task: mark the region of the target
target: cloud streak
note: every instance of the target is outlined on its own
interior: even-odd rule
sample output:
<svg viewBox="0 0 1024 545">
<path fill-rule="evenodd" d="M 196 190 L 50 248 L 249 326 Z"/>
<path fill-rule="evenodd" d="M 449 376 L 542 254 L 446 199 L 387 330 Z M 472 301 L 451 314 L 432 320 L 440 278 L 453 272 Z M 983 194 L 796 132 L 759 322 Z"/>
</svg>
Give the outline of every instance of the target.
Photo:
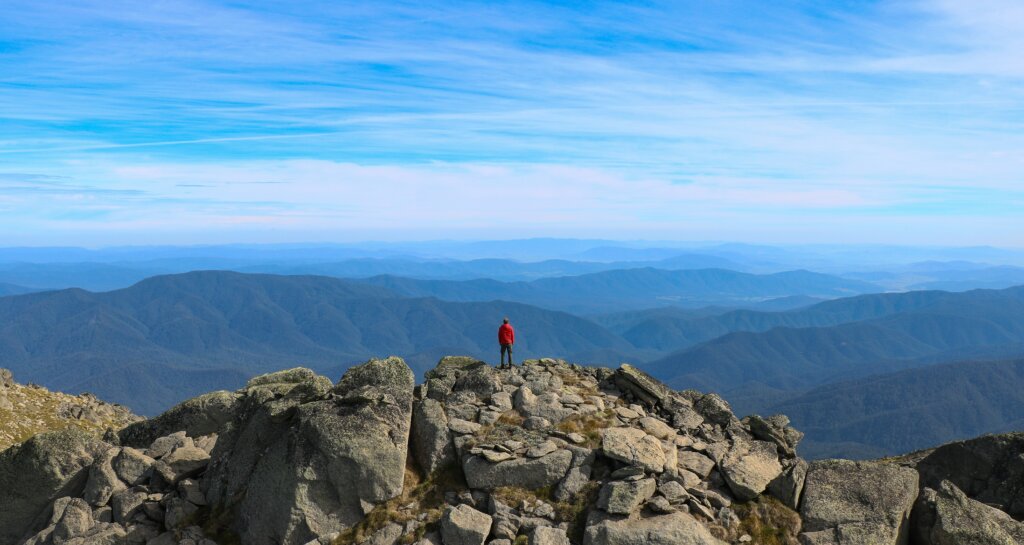
<svg viewBox="0 0 1024 545">
<path fill-rule="evenodd" d="M 339 237 L 374 222 L 373 210 L 395 210 L 376 230 L 415 233 L 428 222 L 441 237 L 499 228 L 485 211 L 495 200 L 537 210 L 541 220 L 505 218 L 510 228 L 557 235 L 603 225 L 612 217 L 623 237 L 668 231 L 683 238 L 702 226 L 673 216 L 675 210 L 715 225 L 730 221 L 739 239 L 764 237 L 766 220 L 783 226 L 794 213 L 834 223 L 833 233 L 876 239 L 915 217 L 933 227 L 945 218 L 969 233 L 956 202 L 1019 226 L 1005 203 L 1018 201 L 1024 162 L 1024 60 L 1024 14 L 1012 0 L 845 3 L 731 1 L 714 2 L 590 3 L 585 8 L 544 2 L 290 3 L 252 7 L 202 0 L 155 4 L 78 0 L 51 6 L 12 0 L 0 31 L 0 171 L 73 178 L 80 190 L 117 208 L 90 226 L 115 242 L 125 222 L 179 217 L 195 224 L 236 225 L 226 218 L 268 218 L 239 224 L 286 222 L 307 234 L 328 223 Z M 35 211 L 29 219 L 58 243 L 70 210 L 31 200 L 23 189 L 18 201 Z M 476 172 L 492 173 L 514 190 L 509 197 L 491 191 L 489 178 Z M 250 191 L 269 172 L 279 190 Z M 431 189 L 427 213 L 404 194 L 420 195 Z M 782 241 L 800 241 L 805 233 L 779 227 Z M 116 191 L 144 191 L 141 198 L 122 198 Z M 465 205 L 439 216 L 446 202 Z M 344 215 L 327 204 L 348 203 Z M 341 221 L 362 214 L 362 224 Z M 930 226 L 916 237 L 935 236 Z"/>
</svg>

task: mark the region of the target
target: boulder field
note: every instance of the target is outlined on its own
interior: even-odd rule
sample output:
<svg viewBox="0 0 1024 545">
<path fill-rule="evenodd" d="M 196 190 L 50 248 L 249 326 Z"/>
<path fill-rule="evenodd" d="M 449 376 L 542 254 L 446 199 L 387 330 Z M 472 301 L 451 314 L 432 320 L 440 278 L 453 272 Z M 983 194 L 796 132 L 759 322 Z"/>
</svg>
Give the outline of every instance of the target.
<svg viewBox="0 0 1024 545">
<path fill-rule="evenodd" d="M 732 543 L 826 545 L 1024 544 L 1024 434 L 987 436 L 885 461 L 826 460 L 807 463 L 796 454 L 801 435 L 783 415 L 737 417 L 718 395 L 672 390 L 628 364 L 616 369 L 580 366 L 553 359 L 529 360 L 519 367 L 500 370 L 471 358 L 446 356 L 419 386 L 410 368 L 395 356 L 352 367 L 337 383 L 301 367 L 254 378 L 240 391 L 211 393 L 186 401 L 154 419 L 136 422 L 101 437 L 77 427 L 42 433 L 0 452 L 0 545 L 251 545 L 644 545 L 714 545 Z"/>
</svg>

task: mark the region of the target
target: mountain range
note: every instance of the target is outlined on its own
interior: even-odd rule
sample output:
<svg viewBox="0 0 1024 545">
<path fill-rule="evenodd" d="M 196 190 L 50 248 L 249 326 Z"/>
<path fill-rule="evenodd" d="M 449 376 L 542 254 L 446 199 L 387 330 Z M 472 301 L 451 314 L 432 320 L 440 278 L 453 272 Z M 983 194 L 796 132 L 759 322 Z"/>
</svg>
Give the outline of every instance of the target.
<svg viewBox="0 0 1024 545">
<path fill-rule="evenodd" d="M 980 290 L 954 294 L 924 295 L 905 310 L 877 318 L 826 327 L 779 327 L 761 332 L 732 332 L 649 363 L 646 370 L 675 386 L 705 388 L 732 396 L 744 411 L 760 410 L 763 402 L 783 393 L 802 390 L 833 382 L 961 359 L 979 354 L 997 354 L 1017 351 L 1024 340 L 1024 286 L 1005 290 Z M 844 306 L 846 300 L 814 306 L 802 313 L 829 304 Z M 901 296 L 883 296 L 886 302 L 900 301 Z"/>
<path fill-rule="evenodd" d="M 454 301 L 512 300 L 582 314 L 592 314 L 627 309 L 642 309 L 660 306 L 679 306 L 695 308 L 711 305 L 743 305 L 790 296 L 837 297 L 877 291 L 878 287 L 868 283 L 802 270 L 760 275 L 721 269 L 665 270 L 647 267 L 598 272 L 584 275 L 543 278 L 528 282 L 502 282 L 490 279 L 466 281 L 430 280 L 388 276 L 365 278 L 363 282 L 385 287 L 403 295 L 416 297 L 431 296 Z"/>
<path fill-rule="evenodd" d="M 516 359 L 556 355 L 578 362 L 613 365 L 629 360 L 678 389 L 696 388 L 721 393 L 740 414 L 784 412 L 806 430 L 809 455 L 875 455 L 989 431 L 1002 431 L 1024 417 L 1007 401 L 1007 412 L 977 405 L 980 417 L 915 433 L 912 419 L 878 418 L 877 411 L 914 414 L 926 393 L 938 401 L 968 399 L 966 381 L 1000 375 L 1005 389 L 1017 386 L 1010 373 L 995 374 L 985 362 L 1024 356 L 1024 287 L 952 293 L 937 291 L 858 295 L 782 312 L 666 307 L 599 315 L 592 319 L 511 300 L 451 301 L 443 298 L 487 299 L 487 284 L 508 298 L 575 293 L 579 302 L 605 291 L 627 299 L 654 293 L 682 277 L 700 289 L 768 290 L 758 282 L 779 280 L 776 275 L 714 275 L 721 284 L 692 282 L 710 271 L 687 271 L 681 274 L 644 270 L 524 283 L 427 281 L 389 277 L 356 280 L 211 271 L 152 277 L 125 289 L 99 293 L 70 289 L 0 297 L 0 364 L 27 380 L 68 392 L 90 391 L 150 415 L 180 400 L 210 389 L 235 388 L 253 375 L 286 365 L 304 365 L 333 376 L 374 355 L 393 354 L 406 357 L 418 375 L 445 354 L 459 353 L 494 362 L 495 329 L 503 316 L 510 316 L 517 329 Z M 886 433 L 853 432 L 881 427 L 884 422 L 896 422 Z M 925 388 L 920 395 L 899 396 L 902 389 Z M 882 389 L 891 395 L 884 401 L 874 396 Z M 960 377 L 947 380 L 924 380 L 935 376 Z M 833 406 L 830 395 L 844 401 Z M 992 401 L 1012 398 L 1001 394 Z"/>
<path fill-rule="evenodd" d="M 860 458 L 876 458 L 923 449 L 942 441 L 963 439 L 986 433 L 999 433 L 1024 429 L 1024 359 L 1003 361 L 964 361 L 907 370 L 820 386 L 768 408 L 767 412 L 785 414 L 808 435 L 801 447 L 802 454 L 811 459 L 844 456 Z"/>
<path fill-rule="evenodd" d="M 493 356 L 496 328 L 504 314 L 515 315 L 520 340 L 516 346 L 516 358 L 557 353 L 586 361 L 615 362 L 633 347 L 595 323 L 567 314 L 508 302 L 457 303 L 430 298 L 402 298 L 384 288 L 324 277 L 251 275 L 229 272 L 197 272 L 150 278 L 126 289 L 97 293 L 74 289 L 0 298 L 0 364 L 28 380 L 66 391 L 90 390 L 113 401 L 128 404 L 140 413 L 151 413 L 198 392 L 240 384 L 247 377 L 288 361 L 336 374 L 349 365 L 377 354 L 403 354 L 419 371 L 433 365 L 441 354 L 455 350 L 479 357 Z"/>
</svg>

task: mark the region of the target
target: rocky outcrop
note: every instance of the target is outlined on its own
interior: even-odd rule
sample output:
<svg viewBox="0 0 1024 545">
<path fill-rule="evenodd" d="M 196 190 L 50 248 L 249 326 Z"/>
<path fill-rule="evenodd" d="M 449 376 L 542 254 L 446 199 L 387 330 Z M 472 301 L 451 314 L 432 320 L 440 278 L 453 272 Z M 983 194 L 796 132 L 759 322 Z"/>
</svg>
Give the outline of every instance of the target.
<svg viewBox="0 0 1024 545">
<path fill-rule="evenodd" d="M 741 501 L 750 501 L 765 491 L 769 484 L 781 474 L 783 469 L 775 445 L 766 441 L 748 440 L 738 436 L 733 441 L 729 450 L 720 461 L 721 472 L 732 493 Z"/>
<path fill-rule="evenodd" d="M 489 535 L 493 521 L 492 517 L 473 508 L 466 504 L 461 504 L 447 509 L 441 521 L 441 535 L 445 545 L 483 545 Z"/>
<path fill-rule="evenodd" d="M 916 471 L 893 464 L 874 462 L 855 462 L 844 460 L 827 460 L 811 463 L 807 471 L 800 511 L 803 522 L 803 531 L 800 536 L 801 543 L 808 545 L 849 545 L 867 543 L 882 545 L 904 545 L 908 543 L 910 513 L 918 494 L 918 476 Z"/>
<path fill-rule="evenodd" d="M 127 425 L 142 419 L 123 406 L 104 402 L 89 394 L 73 395 L 48 390 L 38 385 L 24 385 L 16 383 L 11 372 L 0 368 L 0 451 L 42 432 L 74 428 L 99 436 L 110 430 L 118 430 Z"/>
<path fill-rule="evenodd" d="M 53 501 L 60 497 L 81 495 L 89 472 L 89 466 L 107 450 L 107 445 L 94 436 L 75 428 L 39 434 L 24 442 L 0 452 L 0 543 L 15 543 L 30 533 L 34 526 L 41 523 Z"/>
<path fill-rule="evenodd" d="M 285 376 L 286 382 L 275 381 L 273 377 L 262 377 L 249 384 L 235 419 L 218 440 L 209 469 L 202 482 L 209 501 L 239 513 L 233 528 L 247 544 L 302 544 L 316 538 L 338 532 L 359 522 L 374 505 L 401 494 L 410 429 L 414 380 L 411 370 L 398 358 L 371 361 L 350 369 L 333 389 L 327 389 L 315 375 L 309 382 L 294 382 L 295 372 Z"/>
<path fill-rule="evenodd" d="M 410 369 L 399 359 L 373 360 L 349 370 L 336 385 L 306 369 L 294 369 L 254 378 L 240 392 L 215 392 L 184 402 L 159 417 L 127 427 L 112 445 L 83 433 L 44 434 L 0 454 L 0 531 L 6 532 L 0 543 L 60 544 L 65 543 L 213 544 L 194 523 L 221 513 L 231 513 L 228 519 L 216 519 L 222 532 L 234 533 L 243 543 L 304 545 L 311 540 L 325 539 L 361 521 L 369 509 L 402 493 L 411 424 L 414 378 Z"/>
<path fill-rule="evenodd" d="M 1015 520 L 1003 511 L 969 498 L 953 483 L 943 480 L 937 490 L 926 487 L 918 500 L 912 521 L 913 533 L 916 542 L 934 545 L 957 545 L 962 544 L 983 545 L 1013 545 L 1024 543 L 1024 523 Z"/>
<path fill-rule="evenodd" d="M 223 391 L 212 392 L 184 401 L 155 418 L 127 426 L 119 433 L 120 441 L 127 446 L 146 447 L 158 438 L 177 432 L 182 432 L 191 437 L 197 437 L 217 432 L 234 417 L 237 402 L 241 398 L 241 394 Z"/>
<path fill-rule="evenodd" d="M 1024 520 L 1024 433 L 1012 433 L 1000 435 L 988 435 L 965 441 L 954 442 L 923 453 L 908 456 L 905 461 L 921 474 L 922 485 L 939 491 L 943 480 L 948 480 L 969 497 L 985 504 L 995 506 L 1018 520 Z"/>
<path fill-rule="evenodd" d="M 238 542 L 257 545 L 514 545 L 591 545 L 756 543 L 767 535 L 785 544 L 912 545 L 1018 543 L 1021 539 L 1020 506 L 1024 434 L 984 437 L 882 462 L 821 461 L 809 464 L 796 455 L 801 435 L 784 416 L 738 418 L 720 396 L 692 391 L 675 392 L 631 365 L 613 369 L 577 366 L 555 359 L 527 360 L 522 366 L 499 370 L 472 358 L 446 356 L 417 387 L 411 371 L 400 358 L 376 359 L 350 369 L 337 383 L 301 367 L 253 378 L 238 392 L 214 392 L 185 402 L 159 416 L 100 438 L 77 430 L 41 435 L 0 454 L 0 543 L 43 545 L 85 544 L 214 545 Z"/>
</svg>

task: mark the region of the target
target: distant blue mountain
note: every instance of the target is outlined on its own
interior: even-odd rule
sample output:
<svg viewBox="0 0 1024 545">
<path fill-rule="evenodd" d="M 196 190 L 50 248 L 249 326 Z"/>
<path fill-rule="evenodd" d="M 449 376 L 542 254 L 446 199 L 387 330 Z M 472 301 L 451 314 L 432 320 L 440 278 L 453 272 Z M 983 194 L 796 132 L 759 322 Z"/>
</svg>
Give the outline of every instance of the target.
<svg viewBox="0 0 1024 545">
<path fill-rule="evenodd" d="M 15 295 L 23 294 L 32 292 L 37 290 L 33 288 L 4 283 L 0 283 L 0 296 Z"/>
<path fill-rule="evenodd" d="M 73 289 L 0 298 L 0 367 L 10 368 L 22 379 L 66 391 L 90 391 L 106 399 L 126 404 L 145 414 L 152 414 L 180 400 L 211 389 L 235 387 L 254 374 L 301 364 L 335 376 L 350 365 L 376 355 L 403 355 L 417 370 L 431 369 L 441 355 L 462 354 L 496 360 L 496 329 L 504 315 L 512 316 L 517 330 L 516 359 L 555 355 L 587 361 L 618 363 L 635 355 L 630 344 L 596 324 L 571 315 L 510 302 L 455 303 L 431 298 L 403 298 L 384 288 L 326 277 L 251 275 L 229 272 L 199 272 L 151 278 L 125 289 L 102 293 Z"/>
<path fill-rule="evenodd" d="M 1019 431 L 1024 423 L 1024 359 L 1006 361 L 963 361 L 902 371 L 821 386 L 765 409 L 765 413 L 781 413 L 789 416 L 794 426 L 807 434 L 799 449 L 807 458 L 846 457 L 876 458 L 930 447 L 934 445 L 984 434 Z"/>
<path fill-rule="evenodd" d="M 793 271 L 763 275 L 758 275 L 722 269 L 678 270 L 674 271 L 648 268 L 605 271 L 582 275 L 544 278 L 528 282 L 501 282 L 490 279 L 467 281 L 429 280 L 384 276 L 365 279 L 366 283 L 386 287 L 407 296 L 431 296 L 454 301 L 484 301 L 497 299 L 512 300 L 544 307 L 585 314 L 595 314 L 617 310 L 670 306 L 698 307 L 713 305 L 725 306 L 747 304 L 793 295 L 832 298 L 877 291 L 877 287 L 869 283 L 806 271 Z"/>
<path fill-rule="evenodd" d="M 923 292 L 869 296 L 827 302 L 802 310 L 776 315 L 752 315 L 771 323 L 790 316 L 797 322 L 807 320 L 850 320 L 830 327 L 777 327 L 760 332 L 732 332 L 649 363 L 645 369 L 677 388 L 696 388 L 726 393 L 737 392 L 735 399 L 761 391 L 779 392 L 803 390 L 834 382 L 948 361 L 980 350 L 992 352 L 1006 346 L 1016 351 L 1024 340 L 1024 286 L 1002 290 L 977 290 L 963 293 Z M 757 402 L 749 398 L 740 401 L 748 408 L 757 408 Z M 872 313 L 881 317 L 863 319 Z"/>
</svg>

